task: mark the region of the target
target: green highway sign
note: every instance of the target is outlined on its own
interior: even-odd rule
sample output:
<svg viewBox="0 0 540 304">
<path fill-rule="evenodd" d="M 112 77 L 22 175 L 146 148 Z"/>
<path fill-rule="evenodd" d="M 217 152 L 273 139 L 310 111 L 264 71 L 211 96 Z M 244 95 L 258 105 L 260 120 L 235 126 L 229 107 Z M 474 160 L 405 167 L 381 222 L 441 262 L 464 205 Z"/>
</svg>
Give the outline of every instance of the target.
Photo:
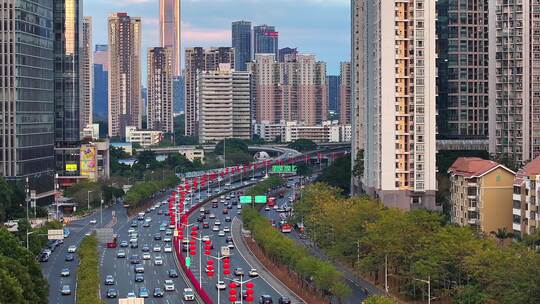
<svg viewBox="0 0 540 304">
<path fill-rule="evenodd" d="M 255 203 L 262 204 L 266 204 L 267 200 L 267 196 L 255 196 Z"/>
<path fill-rule="evenodd" d="M 190 256 L 188 256 L 185 258 L 185 262 L 186 266 L 187 267 L 189 268 L 191 264 L 191 260 Z"/>
<path fill-rule="evenodd" d="M 252 203 L 252 197 L 250 196 L 240 196 L 240 203 L 243 204 L 248 204 Z"/>
<path fill-rule="evenodd" d="M 271 173 L 275 173 L 279 174 L 284 173 L 295 174 L 297 171 L 297 166 L 295 165 L 274 165 L 273 164 Z"/>
</svg>

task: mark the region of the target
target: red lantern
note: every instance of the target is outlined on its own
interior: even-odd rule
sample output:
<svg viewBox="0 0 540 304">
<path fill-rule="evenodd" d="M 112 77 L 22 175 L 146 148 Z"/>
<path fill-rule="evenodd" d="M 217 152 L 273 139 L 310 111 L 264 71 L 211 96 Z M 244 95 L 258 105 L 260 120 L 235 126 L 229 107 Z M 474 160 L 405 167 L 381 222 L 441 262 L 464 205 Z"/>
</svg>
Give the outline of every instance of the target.
<svg viewBox="0 0 540 304">
<path fill-rule="evenodd" d="M 225 263 L 229 263 L 230 262 L 230 258 L 229 257 L 225 257 L 224 259 L 223 257 L 223 262 Z"/>
<path fill-rule="evenodd" d="M 209 271 L 214 271 L 214 266 L 210 265 L 207 265 L 206 269 Z"/>
<path fill-rule="evenodd" d="M 247 295 L 253 295 L 254 294 L 254 290 L 250 289 L 247 289 L 246 292 Z"/>
<path fill-rule="evenodd" d="M 230 287 L 232 289 L 237 287 L 236 283 L 235 282 L 231 282 L 229 285 L 229 289 Z"/>
<path fill-rule="evenodd" d="M 197 231 L 192 231 L 191 234 L 192 236 L 196 236 L 197 235 Z"/>
<path fill-rule="evenodd" d="M 211 241 L 210 240 L 206 240 L 205 243 L 205 245 L 211 245 Z"/>
<path fill-rule="evenodd" d="M 194 256 L 195 254 L 196 256 L 196 252 L 194 251 L 190 251 L 190 255 Z"/>
<path fill-rule="evenodd" d="M 230 269 L 230 264 L 228 263 L 224 263 L 223 266 L 224 269 Z"/>
<path fill-rule="evenodd" d="M 222 272 L 226 275 L 229 275 L 231 273 L 229 269 L 226 269 Z"/>
<path fill-rule="evenodd" d="M 214 263 L 214 261 L 212 260 L 208 260 L 207 263 L 209 265 L 213 265 Z"/>
<path fill-rule="evenodd" d="M 190 229 L 193 231 L 197 231 L 198 230 L 196 226 L 194 226 Z"/>
<path fill-rule="evenodd" d="M 195 242 L 196 241 L 192 240 L 188 243 L 191 245 L 195 245 Z"/>
<path fill-rule="evenodd" d="M 211 272 L 207 272 L 207 274 L 210 278 L 211 277 L 215 274 L 214 273 L 212 270 Z"/>
<path fill-rule="evenodd" d="M 205 245 L 205 250 L 211 250 L 212 249 L 211 246 L 207 245 L 206 247 Z"/>
<path fill-rule="evenodd" d="M 255 301 L 254 300 L 254 297 L 250 295 L 249 294 L 246 298 L 246 301 L 251 302 Z"/>
<path fill-rule="evenodd" d="M 229 300 L 234 303 L 235 301 L 236 303 L 237 297 L 233 295 L 232 295 L 230 297 L 229 295 Z"/>
<path fill-rule="evenodd" d="M 254 283 L 252 282 L 248 282 L 247 284 L 246 282 L 246 286 L 248 289 L 252 289 L 254 287 Z"/>
<path fill-rule="evenodd" d="M 229 294 L 231 295 L 235 295 L 237 291 L 235 289 L 231 289 L 230 291 L 229 289 Z"/>
<path fill-rule="evenodd" d="M 208 256 L 209 255 L 212 253 L 208 250 L 207 250 L 203 253 Z"/>
<path fill-rule="evenodd" d="M 195 251 L 196 250 L 196 246 L 192 245 L 188 248 L 192 251 Z"/>
</svg>

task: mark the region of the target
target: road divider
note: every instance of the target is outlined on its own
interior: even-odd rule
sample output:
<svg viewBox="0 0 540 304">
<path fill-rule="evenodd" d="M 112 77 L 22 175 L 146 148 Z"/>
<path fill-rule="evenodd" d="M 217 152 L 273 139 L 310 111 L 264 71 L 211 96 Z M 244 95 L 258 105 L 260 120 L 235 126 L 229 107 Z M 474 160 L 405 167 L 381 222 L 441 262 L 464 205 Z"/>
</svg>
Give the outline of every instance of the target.
<svg viewBox="0 0 540 304">
<path fill-rule="evenodd" d="M 81 243 L 77 251 L 80 261 L 77 272 L 76 293 L 77 297 L 76 304 L 104 304 L 105 302 L 101 300 L 100 293 L 100 282 L 99 261 L 98 242 L 94 234 L 86 236 Z"/>
</svg>

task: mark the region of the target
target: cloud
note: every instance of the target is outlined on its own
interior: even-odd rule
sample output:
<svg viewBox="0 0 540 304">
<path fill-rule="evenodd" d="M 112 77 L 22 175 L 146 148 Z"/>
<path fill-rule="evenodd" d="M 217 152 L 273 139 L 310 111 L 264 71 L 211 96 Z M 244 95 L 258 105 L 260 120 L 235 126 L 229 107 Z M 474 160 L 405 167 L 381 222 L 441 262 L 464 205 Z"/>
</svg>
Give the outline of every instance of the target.
<svg viewBox="0 0 540 304">
<path fill-rule="evenodd" d="M 230 30 L 216 29 L 190 28 L 189 27 L 182 30 L 182 39 L 185 46 L 197 46 L 200 44 L 207 45 L 212 44 L 216 45 L 226 43 L 230 43 L 231 35 Z"/>
</svg>

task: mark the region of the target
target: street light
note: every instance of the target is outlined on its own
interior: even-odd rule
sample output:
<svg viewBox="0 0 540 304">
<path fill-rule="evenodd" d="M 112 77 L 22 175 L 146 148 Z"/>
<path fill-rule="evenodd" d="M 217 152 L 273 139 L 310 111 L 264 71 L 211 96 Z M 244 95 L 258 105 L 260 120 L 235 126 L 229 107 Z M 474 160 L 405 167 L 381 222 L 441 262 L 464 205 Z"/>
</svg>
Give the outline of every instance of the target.
<svg viewBox="0 0 540 304">
<path fill-rule="evenodd" d="M 29 250 L 29 235 L 35 233 L 35 231 L 31 231 L 30 233 L 27 229 L 26 236 L 26 249 Z"/>
<path fill-rule="evenodd" d="M 92 190 L 88 190 L 87 193 L 87 205 L 88 203 L 87 209 L 90 210 L 90 202 L 89 204 L 90 200 L 90 193 L 95 192 Z"/>
<path fill-rule="evenodd" d="M 256 277 L 243 281 L 245 280 L 240 280 L 228 278 L 224 278 L 227 280 L 229 280 L 235 283 L 240 285 L 240 296 L 239 294 L 240 302 L 242 304 L 243 302 L 243 285 L 260 277 Z M 243 279 L 243 276 L 242 277 Z M 249 286 L 248 287 L 249 289 Z"/>
<path fill-rule="evenodd" d="M 415 278 L 413 278 L 413 280 L 425 283 L 428 285 L 428 304 L 432 303 L 431 302 L 430 286 L 431 286 L 430 276 L 428 276 L 428 280 L 419 279 Z"/>
</svg>

